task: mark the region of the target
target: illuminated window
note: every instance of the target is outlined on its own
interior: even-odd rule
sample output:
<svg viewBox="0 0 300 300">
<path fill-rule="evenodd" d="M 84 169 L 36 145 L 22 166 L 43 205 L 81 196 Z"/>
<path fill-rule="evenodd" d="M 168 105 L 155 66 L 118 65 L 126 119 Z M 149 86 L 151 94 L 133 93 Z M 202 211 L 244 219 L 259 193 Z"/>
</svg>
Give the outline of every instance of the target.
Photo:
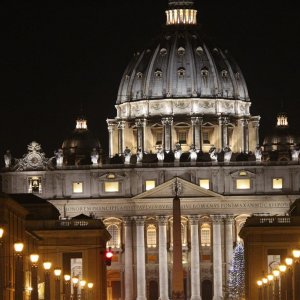
<svg viewBox="0 0 300 300">
<path fill-rule="evenodd" d="M 249 178 L 245 179 L 236 179 L 236 189 L 250 189 L 250 185 L 251 183 Z"/>
<path fill-rule="evenodd" d="M 206 144 L 210 144 L 210 139 L 209 132 L 208 131 L 204 131 L 203 134 L 203 143 Z"/>
<path fill-rule="evenodd" d="M 120 231 L 118 226 L 114 224 L 107 226 L 107 229 L 111 236 L 111 238 L 108 242 L 108 246 L 114 248 L 119 248 L 120 246 Z"/>
<path fill-rule="evenodd" d="M 73 193 L 82 193 L 83 191 L 83 183 L 81 182 L 73 182 Z"/>
<path fill-rule="evenodd" d="M 113 179 L 117 176 L 114 175 L 116 174 L 110 173 L 105 177 L 109 179 Z"/>
<path fill-rule="evenodd" d="M 201 188 L 208 189 L 210 188 L 210 183 L 209 179 L 199 179 L 199 185 Z"/>
<path fill-rule="evenodd" d="M 105 182 L 104 184 L 104 188 L 105 192 L 119 192 L 119 182 Z"/>
<path fill-rule="evenodd" d="M 156 184 L 155 180 L 147 180 L 145 183 L 145 187 L 146 191 L 150 190 L 154 188 L 155 188 Z"/>
<path fill-rule="evenodd" d="M 281 178 L 273 178 L 272 182 L 273 184 L 273 189 L 282 189 L 283 185 L 283 179 Z"/>
<path fill-rule="evenodd" d="M 178 142 L 181 144 L 186 144 L 187 142 L 187 131 L 178 131 Z"/>
<path fill-rule="evenodd" d="M 147 228 L 147 246 L 148 248 L 152 248 L 156 247 L 156 227 L 153 225 L 149 225 Z"/>
<path fill-rule="evenodd" d="M 211 229 L 209 224 L 205 223 L 201 226 L 201 246 L 211 246 Z"/>
<path fill-rule="evenodd" d="M 41 193 L 42 191 L 42 186 L 41 177 L 35 176 L 28 178 L 28 192 L 31 193 Z"/>
<path fill-rule="evenodd" d="M 247 176 L 247 172 L 245 171 L 240 171 L 239 174 L 239 176 Z"/>
</svg>

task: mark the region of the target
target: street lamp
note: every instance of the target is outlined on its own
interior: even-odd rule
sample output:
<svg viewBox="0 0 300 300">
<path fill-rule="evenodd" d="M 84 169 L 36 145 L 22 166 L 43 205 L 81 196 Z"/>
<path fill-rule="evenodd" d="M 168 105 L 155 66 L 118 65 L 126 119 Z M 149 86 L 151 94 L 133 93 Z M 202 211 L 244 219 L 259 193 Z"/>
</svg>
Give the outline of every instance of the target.
<svg viewBox="0 0 300 300">
<path fill-rule="evenodd" d="M 268 291 L 269 296 L 269 300 L 272 300 L 273 298 L 273 287 L 274 275 L 270 274 L 268 275 L 267 276 L 269 284 L 269 293 Z"/>
<path fill-rule="evenodd" d="M 78 286 L 79 278 L 75 276 L 76 277 L 72 277 L 73 289 L 73 297 L 72 299 L 74 300 L 78 300 Z"/>
<path fill-rule="evenodd" d="M 4 238 L 3 240 L 4 234 L 5 232 L 4 227 L 0 226 L 0 271 L 1 269 L 3 273 L 4 271 L 4 258 L 5 256 L 4 251 L 4 247 L 2 247 Z M 0 279 L 0 300 L 4 300 L 4 285 L 5 287 L 4 280 L 4 276 L 1 276 Z"/>
<path fill-rule="evenodd" d="M 285 260 L 285 262 L 287 266 L 287 273 L 286 277 L 287 281 L 287 299 L 292 299 L 293 297 L 293 270 L 292 272 L 293 259 L 289 257 L 288 256 Z"/>
<path fill-rule="evenodd" d="M 292 252 L 294 260 L 293 277 L 293 289 L 294 299 L 296 300 L 300 299 L 300 287 L 299 283 L 300 277 L 300 264 L 299 260 L 300 256 L 300 250 L 298 249 L 294 249 Z"/>
<path fill-rule="evenodd" d="M 258 280 L 257 282 L 259 294 L 259 299 L 257 300 L 262 300 L 262 284 L 263 284 L 262 280 Z"/>
<path fill-rule="evenodd" d="M 280 279 L 281 283 L 280 286 L 280 291 L 281 299 L 284 300 L 286 299 L 287 292 L 287 288 L 286 275 L 287 266 L 283 264 L 279 265 L 279 270 L 281 273 Z"/>
<path fill-rule="evenodd" d="M 44 270 L 45 286 L 45 300 L 51 300 L 50 295 L 50 271 L 52 264 L 51 262 L 47 261 L 43 263 Z"/>
<path fill-rule="evenodd" d="M 88 290 L 88 300 L 91 298 L 92 297 L 90 297 L 92 293 L 92 289 L 94 285 L 92 282 L 88 282 L 87 284 Z"/>
<path fill-rule="evenodd" d="M 15 299 L 23 299 L 24 284 L 23 277 L 23 261 L 22 252 L 24 248 L 24 244 L 21 242 L 15 242 L 14 244 L 14 248 L 16 255 L 15 274 Z"/>
<path fill-rule="evenodd" d="M 62 272 L 61 268 L 56 268 L 54 269 L 55 281 L 55 300 L 60 300 L 60 277 Z"/>
<path fill-rule="evenodd" d="M 64 286 L 65 300 L 70 300 L 71 294 L 71 284 L 70 286 L 71 276 L 69 274 L 65 274 L 64 277 Z"/>
<path fill-rule="evenodd" d="M 32 287 L 31 294 L 31 300 L 38 300 L 38 281 L 37 277 L 38 273 L 38 265 L 39 255 L 37 254 L 32 254 L 30 255 L 31 267 L 31 289 Z"/>
<path fill-rule="evenodd" d="M 276 269 L 272 272 L 274 276 L 274 300 L 279 300 L 279 283 L 280 271 Z"/>
<path fill-rule="evenodd" d="M 268 295 L 268 292 L 267 294 L 268 290 L 267 291 L 268 284 L 268 280 L 265 276 L 263 279 L 262 277 L 263 287 L 263 299 L 267 299 Z"/>
<path fill-rule="evenodd" d="M 85 280 L 81 280 L 80 282 L 81 294 L 81 300 L 86 300 L 85 290 L 86 282 Z"/>
</svg>

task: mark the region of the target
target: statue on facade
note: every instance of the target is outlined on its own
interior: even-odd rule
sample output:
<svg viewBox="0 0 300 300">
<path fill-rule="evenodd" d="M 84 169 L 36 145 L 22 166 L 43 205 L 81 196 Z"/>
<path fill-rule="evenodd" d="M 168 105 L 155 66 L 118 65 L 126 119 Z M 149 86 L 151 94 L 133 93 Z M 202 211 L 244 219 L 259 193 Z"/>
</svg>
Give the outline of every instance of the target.
<svg viewBox="0 0 300 300">
<path fill-rule="evenodd" d="M 175 160 L 176 161 L 180 161 L 180 158 L 182 154 L 182 150 L 181 145 L 180 143 L 176 143 L 175 146 L 174 154 Z"/>
<path fill-rule="evenodd" d="M 213 145 L 212 145 L 209 151 L 209 153 L 211 161 L 216 162 L 217 162 L 218 155 L 217 154 L 217 150 L 215 146 Z"/>
<path fill-rule="evenodd" d="M 230 162 L 232 155 L 232 151 L 229 146 L 227 146 L 223 149 L 224 155 L 224 162 Z"/>
<path fill-rule="evenodd" d="M 257 146 L 255 150 L 255 157 L 257 162 L 261 162 L 262 158 L 262 150 L 260 146 Z"/>
<path fill-rule="evenodd" d="M 96 148 L 93 148 L 92 152 L 91 153 L 91 157 L 92 165 L 97 165 L 98 163 L 99 158 L 99 154 Z"/>
<path fill-rule="evenodd" d="M 299 160 L 299 156 L 300 150 L 298 149 L 292 149 L 291 151 L 292 161 L 298 161 Z"/>
<path fill-rule="evenodd" d="M 197 152 L 195 147 L 193 143 L 190 147 L 190 151 L 189 149 L 190 154 L 189 157 L 191 162 L 196 162 L 197 158 Z"/>
<path fill-rule="evenodd" d="M 143 152 L 141 148 L 142 147 L 139 147 L 136 154 L 137 158 L 137 163 L 141 163 L 143 158 Z"/>
<path fill-rule="evenodd" d="M 61 167 L 63 164 L 63 151 L 62 149 L 58 149 L 58 150 L 54 152 L 56 161 L 56 166 Z"/>
<path fill-rule="evenodd" d="M 164 160 L 164 150 L 160 145 L 157 149 L 157 158 L 159 162 L 163 162 Z"/>
<path fill-rule="evenodd" d="M 125 150 L 124 151 L 125 164 L 130 164 L 131 154 L 131 150 L 126 146 Z"/>
<path fill-rule="evenodd" d="M 7 150 L 4 155 L 4 157 L 5 167 L 8 168 L 11 166 L 12 161 L 12 157 L 10 151 L 11 150 Z"/>
</svg>

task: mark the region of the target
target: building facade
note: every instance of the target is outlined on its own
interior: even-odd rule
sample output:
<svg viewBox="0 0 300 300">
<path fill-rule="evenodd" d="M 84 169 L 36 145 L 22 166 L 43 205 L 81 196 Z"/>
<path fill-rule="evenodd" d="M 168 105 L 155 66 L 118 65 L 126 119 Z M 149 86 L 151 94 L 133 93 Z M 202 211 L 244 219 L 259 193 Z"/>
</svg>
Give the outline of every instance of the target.
<svg viewBox="0 0 300 300">
<path fill-rule="evenodd" d="M 251 103 L 244 77 L 239 67 L 229 53 L 204 40 L 200 29 L 197 24 L 197 12 L 192 1 L 169 1 L 166 24 L 162 33 L 152 46 L 135 55 L 125 71 L 121 80 L 116 105 L 116 117 L 107 119 L 109 135 L 109 148 L 108 159 L 102 159 L 98 142 L 89 136 L 89 143 L 86 142 L 87 124 L 83 117 L 77 120 L 76 133 L 62 143 L 62 147 L 53 158 L 46 158 L 38 143 L 32 141 L 23 159 L 15 159 L 6 153 L 5 167 L 1 173 L 2 190 L 7 193 L 34 193 L 52 203 L 60 212 L 61 218 L 68 219 L 83 213 L 104 221 L 112 237 L 107 246 L 112 247 L 114 254 L 113 263 L 107 270 L 109 300 L 156 299 L 166 300 L 170 298 L 172 277 L 172 201 L 175 195 L 174 184 L 178 181 L 182 216 L 181 229 L 183 256 L 185 294 L 187 299 L 200 300 L 219 300 L 225 298 L 228 276 L 234 245 L 239 239 L 238 234 L 247 217 L 254 214 L 285 215 L 293 201 L 299 197 L 300 183 L 300 170 L 297 150 L 291 144 L 284 161 L 270 160 L 259 145 L 259 126 L 260 116 L 252 116 L 250 112 Z"/>
</svg>

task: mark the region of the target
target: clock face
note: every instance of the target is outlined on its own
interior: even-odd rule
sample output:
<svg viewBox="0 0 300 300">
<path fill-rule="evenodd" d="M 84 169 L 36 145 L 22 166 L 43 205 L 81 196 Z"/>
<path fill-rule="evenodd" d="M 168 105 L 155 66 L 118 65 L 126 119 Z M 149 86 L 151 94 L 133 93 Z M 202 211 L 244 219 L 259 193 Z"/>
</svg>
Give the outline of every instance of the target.
<svg viewBox="0 0 300 300">
<path fill-rule="evenodd" d="M 38 154 L 34 153 L 30 153 L 32 154 L 28 154 L 27 158 L 28 164 L 32 167 L 36 167 L 40 164 L 41 160 L 41 158 Z"/>
</svg>

